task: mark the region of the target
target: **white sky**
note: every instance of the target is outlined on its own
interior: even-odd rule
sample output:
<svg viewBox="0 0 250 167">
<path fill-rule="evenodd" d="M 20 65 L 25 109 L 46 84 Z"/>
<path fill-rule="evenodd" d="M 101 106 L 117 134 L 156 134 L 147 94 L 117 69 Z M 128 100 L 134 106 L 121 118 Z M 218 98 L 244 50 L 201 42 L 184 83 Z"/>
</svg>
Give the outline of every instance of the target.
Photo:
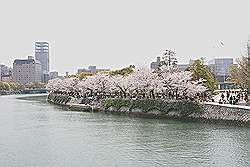
<svg viewBox="0 0 250 167">
<path fill-rule="evenodd" d="M 87 67 L 89 65 L 96 65 L 100 68 L 118 68 L 126 66 L 130 64 L 148 64 L 166 49 L 172 49 L 177 53 L 177 57 L 180 63 L 187 63 L 190 58 L 206 57 L 207 60 L 218 57 L 231 57 L 235 58 L 239 57 L 250 33 L 250 0 L 135 0 L 51 0 L 0 0 L 0 62 L 5 64 L 11 67 L 15 58 L 26 58 L 27 55 L 34 53 L 34 41 L 44 40 L 50 42 L 50 60 L 51 70 L 55 70 L 63 74 L 67 71 L 72 72 L 76 72 L 77 68 Z M 224 47 L 219 43 L 224 42 Z"/>
</svg>

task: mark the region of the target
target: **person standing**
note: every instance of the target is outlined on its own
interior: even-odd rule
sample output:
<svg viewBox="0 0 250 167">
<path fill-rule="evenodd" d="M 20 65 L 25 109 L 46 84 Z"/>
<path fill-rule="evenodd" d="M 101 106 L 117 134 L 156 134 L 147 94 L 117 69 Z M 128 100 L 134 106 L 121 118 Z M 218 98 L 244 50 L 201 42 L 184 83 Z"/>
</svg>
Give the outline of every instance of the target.
<svg viewBox="0 0 250 167">
<path fill-rule="evenodd" d="M 221 94 L 221 98 L 224 102 L 224 97 L 225 97 L 223 93 Z"/>
<path fill-rule="evenodd" d="M 232 104 L 233 100 L 233 96 L 231 95 L 229 99 L 229 104 Z"/>
<path fill-rule="evenodd" d="M 248 100 L 248 94 L 246 92 L 244 96 L 244 100 L 247 104 Z"/>
<path fill-rule="evenodd" d="M 229 91 L 226 91 L 226 96 L 228 102 L 229 100 L 230 95 Z"/>
</svg>

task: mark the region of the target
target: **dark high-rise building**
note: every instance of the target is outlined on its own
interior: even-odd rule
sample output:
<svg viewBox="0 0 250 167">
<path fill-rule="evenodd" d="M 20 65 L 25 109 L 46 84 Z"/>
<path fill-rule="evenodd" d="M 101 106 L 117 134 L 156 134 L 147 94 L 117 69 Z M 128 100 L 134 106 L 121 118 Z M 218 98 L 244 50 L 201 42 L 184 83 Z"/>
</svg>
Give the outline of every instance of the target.
<svg viewBox="0 0 250 167">
<path fill-rule="evenodd" d="M 42 66 L 42 72 L 45 73 L 49 73 L 49 43 L 47 42 L 35 42 L 35 59 L 40 61 Z"/>
<path fill-rule="evenodd" d="M 232 64 L 233 66 L 233 58 L 218 58 L 214 59 L 208 62 L 208 66 L 210 70 L 215 76 L 215 78 L 216 78 L 218 82 L 225 82 L 228 77 L 230 76 L 229 68 Z"/>
</svg>

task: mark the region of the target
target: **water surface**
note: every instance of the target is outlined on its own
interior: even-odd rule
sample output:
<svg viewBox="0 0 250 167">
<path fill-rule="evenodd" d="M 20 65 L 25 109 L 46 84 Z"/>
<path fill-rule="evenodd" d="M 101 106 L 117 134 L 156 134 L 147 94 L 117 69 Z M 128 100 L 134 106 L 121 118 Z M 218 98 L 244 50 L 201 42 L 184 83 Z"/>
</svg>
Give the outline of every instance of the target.
<svg viewBox="0 0 250 167">
<path fill-rule="evenodd" d="M 16 98 L 31 95 L 14 95 L 12 96 L 0 96 L 0 166 L 7 167 L 45 167 L 49 166 L 54 167 L 72 166 L 101 167 L 150 167 L 167 166 L 180 167 L 184 166 L 189 167 L 211 166 L 228 167 L 245 167 L 250 166 L 250 127 L 230 126 L 176 121 L 165 119 L 154 119 L 105 114 L 101 113 L 88 113 L 68 111 L 64 108 L 47 103 L 45 97 L 34 96 L 23 99 Z"/>
</svg>

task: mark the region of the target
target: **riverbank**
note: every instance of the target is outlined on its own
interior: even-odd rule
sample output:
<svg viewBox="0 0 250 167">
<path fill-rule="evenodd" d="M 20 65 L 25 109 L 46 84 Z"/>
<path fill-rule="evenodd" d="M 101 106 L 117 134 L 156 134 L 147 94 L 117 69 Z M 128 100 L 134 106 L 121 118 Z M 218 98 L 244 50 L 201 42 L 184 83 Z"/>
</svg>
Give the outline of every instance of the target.
<svg viewBox="0 0 250 167">
<path fill-rule="evenodd" d="M 21 92 L 19 91 L 0 91 L 0 96 L 3 95 L 8 95 L 21 94 Z"/>
<path fill-rule="evenodd" d="M 44 94 L 48 93 L 47 89 L 21 89 L 23 90 L 9 91 L 0 91 L 0 96 L 3 95 L 8 95 L 23 94 Z"/>
<path fill-rule="evenodd" d="M 171 101 L 159 100 L 161 99 L 153 100 L 148 99 L 142 100 L 120 99 L 107 99 L 96 101 L 89 99 L 77 99 L 67 96 L 63 95 L 49 94 L 48 101 L 54 104 L 61 105 L 65 106 L 74 111 L 93 112 L 103 112 L 119 114 L 124 114 L 142 116 L 162 118 L 169 118 L 199 121 L 206 122 L 224 122 L 250 125 L 250 108 L 247 106 L 235 106 L 223 105 L 212 103 L 204 103 L 202 104 L 191 101 L 185 100 Z M 79 104 L 80 102 L 85 104 Z"/>
</svg>

